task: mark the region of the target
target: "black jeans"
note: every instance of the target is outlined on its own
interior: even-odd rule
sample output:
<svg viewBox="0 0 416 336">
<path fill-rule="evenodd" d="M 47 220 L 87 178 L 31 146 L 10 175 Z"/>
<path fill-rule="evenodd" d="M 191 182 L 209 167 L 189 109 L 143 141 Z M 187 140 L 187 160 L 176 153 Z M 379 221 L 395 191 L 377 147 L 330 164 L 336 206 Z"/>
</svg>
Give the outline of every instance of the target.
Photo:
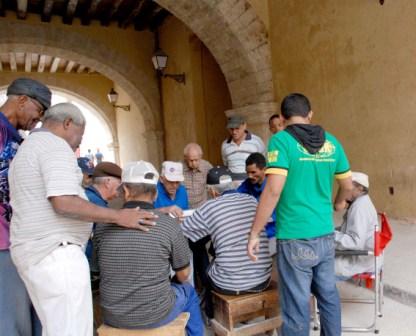
<svg viewBox="0 0 416 336">
<path fill-rule="evenodd" d="M 208 253 L 206 248 L 206 244 L 211 240 L 211 236 L 207 236 L 195 242 L 189 241 L 189 246 L 193 254 L 194 278 L 195 288 L 198 283 L 197 277 L 199 277 L 201 287 L 205 289 L 208 285 L 207 274 L 206 272 L 209 266 L 209 260 Z"/>
</svg>

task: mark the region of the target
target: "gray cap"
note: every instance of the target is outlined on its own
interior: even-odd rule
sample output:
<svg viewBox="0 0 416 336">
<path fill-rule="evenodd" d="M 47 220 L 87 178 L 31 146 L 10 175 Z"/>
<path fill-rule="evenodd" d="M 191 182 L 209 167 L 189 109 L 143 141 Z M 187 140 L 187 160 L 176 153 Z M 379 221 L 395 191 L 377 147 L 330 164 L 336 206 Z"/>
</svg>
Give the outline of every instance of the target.
<svg viewBox="0 0 416 336">
<path fill-rule="evenodd" d="M 42 105 L 45 110 L 49 108 L 51 104 L 51 92 L 48 87 L 41 83 L 35 80 L 28 78 L 18 78 L 10 84 L 7 90 L 7 96 L 12 95 L 24 95 L 36 100 Z"/>
<path fill-rule="evenodd" d="M 240 125 L 245 123 L 245 119 L 241 116 L 237 115 L 236 115 L 229 117 L 227 120 L 227 127 L 225 128 L 238 128 Z"/>
</svg>

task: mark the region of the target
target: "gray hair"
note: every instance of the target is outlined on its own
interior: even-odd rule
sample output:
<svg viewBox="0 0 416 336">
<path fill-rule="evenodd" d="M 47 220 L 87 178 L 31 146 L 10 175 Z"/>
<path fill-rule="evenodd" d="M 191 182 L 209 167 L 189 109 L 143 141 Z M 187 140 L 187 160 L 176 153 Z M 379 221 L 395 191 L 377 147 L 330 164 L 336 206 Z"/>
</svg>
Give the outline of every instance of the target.
<svg viewBox="0 0 416 336">
<path fill-rule="evenodd" d="M 60 103 L 52 106 L 46 110 L 44 116 L 42 120 L 44 122 L 49 121 L 62 122 L 67 119 L 71 119 L 74 123 L 80 126 L 85 125 L 86 121 L 81 111 L 78 107 L 73 104 L 69 103 Z"/>
<path fill-rule="evenodd" d="M 152 196 L 156 195 L 157 191 L 157 185 L 153 184 L 141 183 L 123 183 L 124 186 L 129 190 L 132 197 L 134 198 L 144 194 L 151 194 Z"/>
<path fill-rule="evenodd" d="M 221 194 L 226 191 L 233 190 L 235 189 L 233 182 L 230 182 L 226 183 L 213 185 L 209 185 L 208 187 L 213 189 L 220 194 Z"/>
<path fill-rule="evenodd" d="M 195 149 L 201 156 L 202 158 L 203 153 L 202 149 L 200 145 L 196 143 L 190 143 L 186 145 L 184 149 L 184 155 L 187 156 L 189 152 L 193 149 Z"/>
</svg>

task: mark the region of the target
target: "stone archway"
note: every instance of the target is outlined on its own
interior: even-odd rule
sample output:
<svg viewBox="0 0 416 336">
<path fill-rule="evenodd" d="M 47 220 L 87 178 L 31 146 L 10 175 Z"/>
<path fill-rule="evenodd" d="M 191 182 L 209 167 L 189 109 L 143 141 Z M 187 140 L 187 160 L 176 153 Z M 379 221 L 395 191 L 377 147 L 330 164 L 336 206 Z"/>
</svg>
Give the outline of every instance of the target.
<svg viewBox="0 0 416 336">
<path fill-rule="evenodd" d="M 160 5 L 167 9 L 182 21 L 203 41 L 215 58 L 225 76 L 232 100 L 233 110 L 226 111 L 226 115 L 240 114 L 246 117 L 252 127 L 265 137 L 264 123 L 270 115 L 277 111 L 277 106 L 274 101 L 270 45 L 264 24 L 257 16 L 250 4 L 245 0 L 154 0 Z"/>
<path fill-rule="evenodd" d="M 11 52 L 29 52 L 56 56 L 75 61 L 95 70 L 113 81 L 125 91 L 143 118 L 145 129 L 143 136 L 143 145 L 148 148 L 149 160 L 158 164 L 161 160 L 163 155 L 162 128 L 160 117 L 160 102 L 156 76 L 153 70 L 147 72 L 145 67 L 141 67 L 128 61 L 125 56 L 116 49 L 109 48 L 109 41 L 105 42 L 95 39 L 87 34 L 83 34 L 80 27 L 77 31 L 71 26 L 57 25 L 52 29 L 46 24 L 35 24 L 25 21 L 4 21 L 0 33 L 0 52 L 4 53 Z M 153 42 L 153 36 L 149 33 L 149 40 Z M 115 117 L 111 122 L 115 123 Z"/>
</svg>

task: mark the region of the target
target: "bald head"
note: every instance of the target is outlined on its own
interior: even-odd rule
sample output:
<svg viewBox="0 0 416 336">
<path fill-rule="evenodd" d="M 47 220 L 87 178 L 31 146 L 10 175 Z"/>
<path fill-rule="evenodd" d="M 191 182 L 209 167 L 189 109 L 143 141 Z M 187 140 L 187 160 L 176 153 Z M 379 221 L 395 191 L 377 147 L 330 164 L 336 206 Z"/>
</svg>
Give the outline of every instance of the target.
<svg viewBox="0 0 416 336">
<path fill-rule="evenodd" d="M 193 170 L 199 168 L 201 157 L 202 159 L 203 152 L 201 146 L 196 143 L 190 143 L 185 146 L 184 151 L 184 160 L 189 169 Z"/>
</svg>

